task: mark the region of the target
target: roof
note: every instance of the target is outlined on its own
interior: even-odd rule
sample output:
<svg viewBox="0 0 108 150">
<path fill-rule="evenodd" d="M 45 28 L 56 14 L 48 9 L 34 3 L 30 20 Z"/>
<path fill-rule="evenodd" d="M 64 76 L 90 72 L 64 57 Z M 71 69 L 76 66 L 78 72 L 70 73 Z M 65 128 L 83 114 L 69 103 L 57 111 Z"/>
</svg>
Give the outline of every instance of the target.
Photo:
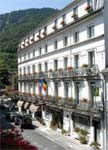
<svg viewBox="0 0 108 150">
<path fill-rule="evenodd" d="M 34 31 L 35 33 L 35 31 L 40 29 L 44 26 L 45 26 L 51 21 L 54 19 L 56 19 L 56 18 L 64 13 L 70 8 L 80 1 L 82 0 L 71 0 L 73 1 L 61 10 L 53 15 L 54 16 L 49 17 L 49 19 L 48 20 L 44 20 L 46 21 L 44 22 L 40 25 L 35 28 L 29 32 L 23 37 L 22 37 L 20 41 L 21 41 L 31 34 L 33 34 Z"/>
</svg>

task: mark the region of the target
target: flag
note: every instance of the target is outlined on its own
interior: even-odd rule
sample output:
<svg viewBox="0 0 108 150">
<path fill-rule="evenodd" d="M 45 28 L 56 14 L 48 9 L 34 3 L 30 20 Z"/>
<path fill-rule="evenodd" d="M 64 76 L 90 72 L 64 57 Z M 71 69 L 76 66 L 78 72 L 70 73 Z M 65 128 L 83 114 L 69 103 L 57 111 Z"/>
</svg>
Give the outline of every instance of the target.
<svg viewBox="0 0 108 150">
<path fill-rule="evenodd" d="M 42 91 L 43 83 L 43 79 L 40 79 L 39 84 L 39 88 L 41 94 Z"/>
<path fill-rule="evenodd" d="M 46 91 L 48 86 L 46 81 L 44 79 L 43 82 L 43 87 L 44 91 Z"/>
</svg>

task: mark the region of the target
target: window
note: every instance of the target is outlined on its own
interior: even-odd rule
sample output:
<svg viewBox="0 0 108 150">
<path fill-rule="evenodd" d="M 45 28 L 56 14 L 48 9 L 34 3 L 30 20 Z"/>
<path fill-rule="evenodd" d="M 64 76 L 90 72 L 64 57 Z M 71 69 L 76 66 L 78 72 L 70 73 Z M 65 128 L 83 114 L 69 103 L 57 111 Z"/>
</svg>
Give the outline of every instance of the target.
<svg viewBox="0 0 108 150">
<path fill-rule="evenodd" d="M 33 57 L 35 57 L 35 50 L 33 50 Z"/>
<path fill-rule="evenodd" d="M 22 68 L 20 68 L 19 71 L 19 75 L 22 75 Z"/>
<path fill-rule="evenodd" d="M 89 66 L 92 67 L 95 63 L 95 55 L 94 51 L 90 51 L 92 52 L 89 52 Z"/>
<path fill-rule="evenodd" d="M 26 54 L 24 54 L 24 60 L 26 60 Z"/>
<path fill-rule="evenodd" d="M 87 5 L 88 5 L 92 6 L 93 4 L 93 0 L 87 0 Z"/>
<path fill-rule="evenodd" d="M 95 84 L 94 86 L 91 82 L 90 89 L 89 93 L 90 91 L 90 96 L 91 104 L 94 105 L 95 98 L 94 94 L 95 88 Z"/>
<path fill-rule="evenodd" d="M 48 49 L 48 45 L 45 45 L 45 53 L 47 53 Z"/>
<path fill-rule="evenodd" d="M 30 66 L 28 66 L 28 68 L 27 73 L 30 74 Z"/>
<path fill-rule="evenodd" d="M 64 46 L 67 46 L 68 44 L 68 36 L 65 36 L 64 39 Z"/>
<path fill-rule="evenodd" d="M 54 20 L 55 23 L 56 28 L 57 26 L 57 19 L 55 19 L 55 22 Z"/>
<path fill-rule="evenodd" d="M 55 96 L 58 97 L 58 83 L 55 83 Z"/>
<path fill-rule="evenodd" d="M 66 23 L 66 15 L 65 13 L 62 17 L 61 25 L 64 26 Z"/>
<path fill-rule="evenodd" d="M 64 69 L 67 69 L 68 62 L 68 58 L 66 56 L 64 59 Z"/>
<path fill-rule="evenodd" d="M 80 42 L 79 41 L 79 32 L 75 32 L 74 35 L 74 43 Z"/>
<path fill-rule="evenodd" d="M 94 37 L 94 25 L 90 26 L 88 28 L 88 38 L 90 38 Z"/>
<path fill-rule="evenodd" d="M 58 67 L 58 60 L 54 60 L 54 70 L 57 71 Z"/>
<path fill-rule="evenodd" d="M 24 70 L 24 76 L 26 73 L 26 68 L 24 66 L 23 70 L 24 68 L 23 72 Z"/>
<path fill-rule="evenodd" d="M 39 51 L 39 55 L 41 55 L 42 54 L 42 50 L 40 46 Z"/>
<path fill-rule="evenodd" d="M 44 30 L 45 35 L 46 35 L 47 29 L 47 25 L 46 27 L 45 25 Z"/>
<path fill-rule="evenodd" d="M 42 67 L 41 64 L 38 64 L 38 71 L 41 72 L 42 71 Z"/>
<path fill-rule="evenodd" d="M 30 59 L 30 51 L 28 54 L 28 59 Z"/>
<path fill-rule="evenodd" d="M 70 83 L 65 83 L 65 88 L 64 86 L 65 90 L 64 89 L 65 93 L 65 98 L 68 98 L 68 93 L 69 95 L 68 90 L 68 84 Z"/>
<path fill-rule="evenodd" d="M 45 62 L 45 72 L 49 71 L 48 70 L 48 64 L 49 63 Z"/>
<path fill-rule="evenodd" d="M 76 82 L 75 91 L 76 99 L 76 103 L 79 104 L 80 98 L 80 93 L 79 95 L 80 90 L 79 85 L 79 81 L 77 84 Z"/>
<path fill-rule="evenodd" d="M 54 49 L 56 50 L 58 46 L 57 41 L 55 41 L 54 44 Z"/>
<path fill-rule="evenodd" d="M 78 68 L 79 66 L 79 55 L 75 55 L 74 58 L 74 62 L 75 68 Z"/>
<path fill-rule="evenodd" d="M 32 65 L 32 73 L 35 73 L 35 65 Z"/>
<path fill-rule="evenodd" d="M 78 15 L 78 6 L 77 6 L 73 8 L 73 13 L 76 15 Z"/>
</svg>

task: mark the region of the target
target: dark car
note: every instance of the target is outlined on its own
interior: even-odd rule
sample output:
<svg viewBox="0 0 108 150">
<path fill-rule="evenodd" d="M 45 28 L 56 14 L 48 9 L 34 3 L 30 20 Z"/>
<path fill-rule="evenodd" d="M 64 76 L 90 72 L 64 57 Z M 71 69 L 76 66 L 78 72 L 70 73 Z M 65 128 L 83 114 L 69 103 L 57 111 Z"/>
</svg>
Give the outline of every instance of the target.
<svg viewBox="0 0 108 150">
<path fill-rule="evenodd" d="M 32 120 L 30 116 L 25 115 L 25 116 L 22 117 L 21 127 L 20 125 L 20 127 L 26 129 L 33 129 L 33 127 Z"/>
<path fill-rule="evenodd" d="M 21 126 L 22 121 L 22 117 L 23 116 L 19 115 L 15 117 L 14 121 L 15 125 Z"/>
<path fill-rule="evenodd" d="M 7 112 L 5 115 L 6 119 L 7 119 L 12 122 L 14 122 L 16 116 L 17 118 L 18 114 L 19 113 L 13 112 Z"/>
</svg>

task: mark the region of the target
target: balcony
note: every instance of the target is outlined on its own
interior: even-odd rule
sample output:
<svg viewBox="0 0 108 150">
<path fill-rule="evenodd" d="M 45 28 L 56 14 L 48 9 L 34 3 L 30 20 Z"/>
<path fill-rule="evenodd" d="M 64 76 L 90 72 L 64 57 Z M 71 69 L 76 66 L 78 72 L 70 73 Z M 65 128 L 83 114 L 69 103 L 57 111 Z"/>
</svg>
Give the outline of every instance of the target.
<svg viewBox="0 0 108 150">
<path fill-rule="evenodd" d="M 51 70 L 47 72 L 42 72 L 42 71 L 38 73 L 34 73 L 25 75 L 18 76 L 18 80 L 20 81 L 27 80 L 38 80 L 42 78 L 51 79 L 60 79 L 64 78 L 62 79 L 67 78 L 89 78 L 98 77 L 99 73 L 99 70 L 97 65 L 95 65 L 91 67 L 87 66 L 85 66 L 77 68 L 68 67 L 66 70 L 60 69 L 59 69 L 56 71 Z"/>
<path fill-rule="evenodd" d="M 99 72 L 98 66 L 95 66 L 91 67 L 84 67 L 74 68 L 70 68 L 66 70 L 62 70 L 54 71 L 50 72 L 48 77 L 51 78 L 65 78 L 68 77 L 66 78 L 70 77 L 74 77 L 72 78 L 77 77 L 91 77 L 96 76 L 100 73 Z"/>
</svg>

